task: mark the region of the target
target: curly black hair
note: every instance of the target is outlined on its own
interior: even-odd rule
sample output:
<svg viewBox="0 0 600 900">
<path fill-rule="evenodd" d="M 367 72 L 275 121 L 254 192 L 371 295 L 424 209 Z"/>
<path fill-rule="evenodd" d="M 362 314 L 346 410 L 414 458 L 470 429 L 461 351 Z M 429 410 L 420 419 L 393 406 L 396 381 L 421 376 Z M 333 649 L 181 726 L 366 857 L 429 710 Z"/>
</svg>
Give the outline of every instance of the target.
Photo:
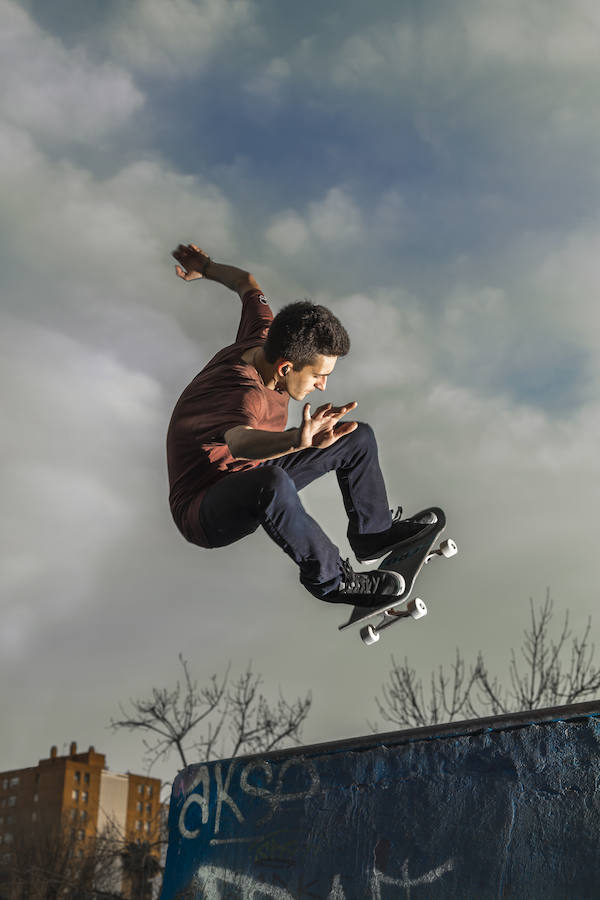
<svg viewBox="0 0 600 900">
<path fill-rule="evenodd" d="M 312 363 L 317 355 L 332 356 L 338 357 L 347 355 L 350 349 L 350 339 L 347 332 L 335 315 L 326 307 L 315 304 L 308 300 L 303 300 L 288 305 L 282 308 L 271 323 L 263 350 L 268 362 L 275 363 L 279 359 L 290 360 L 296 370 Z"/>
</svg>

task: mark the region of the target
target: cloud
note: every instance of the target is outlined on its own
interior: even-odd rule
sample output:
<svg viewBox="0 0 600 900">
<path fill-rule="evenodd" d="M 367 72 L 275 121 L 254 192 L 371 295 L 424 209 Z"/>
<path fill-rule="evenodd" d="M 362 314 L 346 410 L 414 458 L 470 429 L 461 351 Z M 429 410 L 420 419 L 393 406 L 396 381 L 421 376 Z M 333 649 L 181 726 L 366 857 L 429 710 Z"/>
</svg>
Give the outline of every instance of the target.
<svg viewBox="0 0 600 900">
<path fill-rule="evenodd" d="M 30 637 L 44 629 L 48 621 L 63 617 L 93 601 L 98 570 L 104 555 L 122 540 L 138 519 L 153 455 L 151 448 L 162 421 L 162 392 L 156 381 L 60 333 L 3 315 L 0 330 L 0 367 L 5 399 L 2 412 L 3 441 L 0 480 L 5 512 L 2 527 L 2 580 L 5 593 L 4 608 L 3 651 L 19 655 Z"/>
<path fill-rule="evenodd" d="M 329 247 L 340 248 L 355 244 L 360 240 L 363 232 L 362 213 L 347 189 L 336 186 L 330 188 L 322 199 L 310 202 L 303 214 L 293 210 L 287 210 L 273 216 L 265 232 L 266 240 L 287 255 L 294 255 L 306 247 L 309 242 L 312 247 L 325 245 Z"/>
<path fill-rule="evenodd" d="M 306 243 L 309 237 L 309 228 L 301 216 L 293 210 L 289 210 L 275 216 L 268 227 L 265 234 L 267 241 L 274 245 L 286 255 L 292 255 L 298 252 Z"/>
<path fill-rule="evenodd" d="M 283 87 L 289 84 L 291 70 L 289 62 L 285 59 L 278 57 L 269 62 L 265 68 L 244 85 L 245 91 L 256 98 L 262 103 L 277 107 L 283 101 Z"/>
<path fill-rule="evenodd" d="M 327 243 L 340 244 L 346 244 L 355 242 L 360 239 L 362 227 L 360 210 L 346 190 L 338 187 L 332 187 L 327 193 L 323 200 L 309 204 L 308 219 L 310 227 L 316 236 Z"/>
<path fill-rule="evenodd" d="M 487 1 L 482 3 L 469 3 L 465 9 L 464 22 L 470 47 L 484 61 L 523 66 L 527 68 L 537 65 L 548 69 L 598 70 L 600 63 L 598 55 L 598 41 L 600 37 L 600 16 L 597 5 L 587 0 L 576 0 L 567 7 L 554 0 L 550 3 L 537 1 L 524 6 L 516 0 L 507 0 L 501 5 Z"/>
<path fill-rule="evenodd" d="M 254 4 L 248 0 L 229 0 L 225 4 L 219 0 L 173 0 L 169 4 L 159 0 L 134 0 L 124 6 L 120 5 L 111 25 L 110 40 L 114 53 L 136 69 L 148 73 L 157 72 L 162 77 L 188 76 L 206 68 L 217 53 L 226 46 L 234 54 L 240 42 L 256 42 L 259 37 L 255 23 L 256 14 Z"/>
<path fill-rule="evenodd" d="M 3 164 L 0 176 L 5 218 L 11 223 L 2 249 L 4 280 L 4 307 L 15 315 L 47 323 L 76 335 L 85 332 L 88 340 L 99 348 L 112 347 L 115 353 L 149 371 L 154 364 L 170 367 L 186 346 L 191 358 L 197 351 L 181 332 L 196 307 L 193 287 L 176 283 L 169 253 L 178 242 L 207 239 L 226 256 L 231 252 L 232 208 L 217 186 L 193 176 L 181 175 L 156 162 L 141 161 L 128 165 L 109 177 L 99 178 L 82 168 L 63 161 L 53 162 L 36 148 L 29 135 L 15 128 L 6 128 L 0 134 L 0 158 Z M 172 340 L 181 347 L 172 357 L 160 350 Z M 218 319 L 217 309 L 208 312 L 209 319 Z"/>
<path fill-rule="evenodd" d="M 5 0 L 6 52 L 23 84 L 19 105 L 0 90 L 0 184 L 6 228 L 0 259 L 3 283 L 0 359 L 6 398 L 2 411 L 2 579 L 6 594 L 3 647 L 6 670 L 39 713 L 39 685 L 60 683 L 72 698 L 63 727 L 103 725 L 126 691 L 143 694 L 156 675 L 156 647 L 161 646 L 160 683 L 179 650 L 198 661 L 199 677 L 234 656 L 259 658 L 266 679 L 302 694 L 308 685 L 304 659 L 273 637 L 291 633 L 314 649 L 310 683 L 327 685 L 307 738 L 317 740 L 365 730 L 364 714 L 387 667 L 386 654 L 362 655 L 356 635 L 336 636 L 341 610 L 322 607 L 299 587 L 294 567 L 260 532 L 229 551 L 203 552 L 184 543 L 169 518 L 164 453 L 166 425 L 178 393 L 212 353 L 233 339 L 240 304 L 220 286 L 177 282 L 168 253 L 179 240 L 199 242 L 221 261 L 249 265 L 275 301 L 309 292 L 337 313 L 352 333 L 353 349 L 329 381 L 328 400 L 359 399 L 358 416 L 374 424 L 391 499 L 408 511 L 432 502 L 445 506 L 461 552 L 451 567 L 424 575 L 432 623 L 410 631 L 411 650 L 425 669 L 448 657 L 448 635 L 468 652 L 485 640 L 502 656 L 524 622 L 520 605 L 549 584 L 579 616 L 592 607 L 593 553 L 581 534 L 598 477 L 597 220 L 596 67 L 582 23 L 595 35 L 596 8 L 579 2 L 565 12 L 554 3 L 546 23 L 541 7 L 461 2 L 451 15 L 439 4 L 416 18 L 393 5 L 305 22 L 302 29 L 282 21 L 279 41 L 256 4 L 146 0 L 114 5 L 107 26 L 114 61 L 102 63 L 101 36 L 71 52 Z M 63 143 L 58 161 L 46 150 L 60 140 L 99 143 L 138 110 L 143 99 L 125 65 L 142 78 L 149 100 L 174 113 L 160 123 L 177 141 L 180 119 L 200 114 L 180 100 L 182 85 L 203 99 L 208 71 L 216 96 L 235 107 L 241 82 L 245 105 L 269 103 L 275 125 L 293 123 L 272 151 L 284 155 L 316 123 L 302 175 L 315 187 L 295 201 L 271 161 L 268 131 L 211 171 L 199 153 L 197 175 L 185 175 L 163 161 L 148 135 L 122 129 L 129 163 L 109 152 L 102 175 L 92 173 L 86 151 Z M 344 513 L 334 477 L 308 489 L 303 500 L 346 553 Z M 9 729 L 17 766 L 40 735 L 38 714 Z M 574 146 L 589 154 L 590 167 L 564 151 Z M 229 137 L 217 118 L 212 125 L 224 146 Z M 587 205 L 571 198 L 580 179 Z M 256 229 L 257 209 L 264 211 L 265 227 Z M 336 679 L 331 678 L 331 647 L 336 653 Z"/>
<path fill-rule="evenodd" d="M 18 5 L 10 0 L 0 0 L 0 16 L 2 23 L 0 42 L 0 116 L 6 121 L 33 134 L 36 138 L 61 143 L 94 141 L 126 123 L 143 104 L 143 96 L 134 84 L 130 74 L 110 60 L 99 64 L 90 59 L 83 48 L 69 50 L 57 40 L 44 33 Z"/>
</svg>

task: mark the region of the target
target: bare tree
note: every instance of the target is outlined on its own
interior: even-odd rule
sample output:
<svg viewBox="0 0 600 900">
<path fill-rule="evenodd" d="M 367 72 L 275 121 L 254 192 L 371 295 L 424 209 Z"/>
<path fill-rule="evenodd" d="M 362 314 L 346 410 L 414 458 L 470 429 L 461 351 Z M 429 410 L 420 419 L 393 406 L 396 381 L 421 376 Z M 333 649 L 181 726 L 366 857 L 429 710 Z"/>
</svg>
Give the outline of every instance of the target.
<svg viewBox="0 0 600 900">
<path fill-rule="evenodd" d="M 129 882 L 131 900 L 151 900 L 153 892 L 153 881 L 161 871 L 161 866 L 153 851 L 153 847 L 150 843 L 142 841 L 129 841 L 125 846 L 121 854 L 124 874 Z"/>
<path fill-rule="evenodd" d="M 524 632 L 519 654 L 511 650 L 508 687 L 504 687 L 498 677 L 491 677 L 481 650 L 472 666 L 468 666 L 458 650 L 454 662 L 447 672 L 442 665 L 430 675 L 427 696 L 422 680 L 406 659 L 400 664 L 393 658 L 388 682 L 382 686 L 382 700 L 375 698 L 383 720 L 401 726 L 422 726 L 461 719 L 493 715 L 581 701 L 597 694 L 600 689 L 600 670 L 595 663 L 595 645 L 590 642 L 591 618 L 581 636 L 573 636 L 566 611 L 561 629 L 555 638 L 552 634 L 553 604 L 548 591 L 544 602 L 538 610 L 530 599 L 530 625 Z"/>
<path fill-rule="evenodd" d="M 58 828 L 42 821 L 18 826 L 13 835 L 13 839 L 0 860 L 0 896 L 12 900 L 96 900 L 107 895 L 98 886 L 119 855 L 123 845 L 95 837 L 82 840 L 70 823 L 65 819 Z"/>
<path fill-rule="evenodd" d="M 202 688 L 191 677 L 188 664 L 180 654 L 179 658 L 183 671 L 183 681 L 178 681 L 174 689 L 153 688 L 149 699 L 129 700 L 129 711 L 121 705 L 122 718 L 110 721 L 112 728 L 143 732 L 151 736 L 143 740 L 148 768 L 168 756 L 175 749 L 184 768 L 189 764 L 189 756 L 193 751 L 194 759 L 209 760 L 217 755 L 233 757 L 242 753 L 268 752 L 288 741 L 300 744 L 302 728 L 311 707 L 311 694 L 290 704 L 280 695 L 278 701 L 272 706 L 260 690 L 262 678 L 253 672 L 250 663 L 240 676 L 231 682 L 229 666 L 221 678 L 213 674 Z"/>
</svg>

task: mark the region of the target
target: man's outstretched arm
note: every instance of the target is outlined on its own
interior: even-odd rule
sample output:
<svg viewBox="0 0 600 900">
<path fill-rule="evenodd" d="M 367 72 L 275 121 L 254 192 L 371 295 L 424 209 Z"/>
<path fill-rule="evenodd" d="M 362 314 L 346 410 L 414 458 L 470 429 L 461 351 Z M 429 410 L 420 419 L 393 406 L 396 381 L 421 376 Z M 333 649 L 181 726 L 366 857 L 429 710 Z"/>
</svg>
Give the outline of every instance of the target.
<svg viewBox="0 0 600 900">
<path fill-rule="evenodd" d="M 176 275 L 186 281 L 190 281 L 202 278 L 217 282 L 238 293 L 241 299 L 250 290 L 261 290 L 253 275 L 242 269 L 213 262 L 205 252 L 194 244 L 185 245 L 181 244 L 171 253 L 180 265 L 176 265 Z"/>
<path fill-rule="evenodd" d="M 311 415 L 310 405 L 306 403 L 303 409 L 303 420 L 299 428 L 293 428 L 283 432 L 270 432 L 239 425 L 227 430 L 224 436 L 233 458 L 251 460 L 274 459 L 308 448 L 324 449 L 359 427 L 357 422 L 340 422 L 341 418 L 356 407 L 358 403 L 354 401 L 341 407 L 334 407 L 329 403 L 320 407 Z"/>
</svg>

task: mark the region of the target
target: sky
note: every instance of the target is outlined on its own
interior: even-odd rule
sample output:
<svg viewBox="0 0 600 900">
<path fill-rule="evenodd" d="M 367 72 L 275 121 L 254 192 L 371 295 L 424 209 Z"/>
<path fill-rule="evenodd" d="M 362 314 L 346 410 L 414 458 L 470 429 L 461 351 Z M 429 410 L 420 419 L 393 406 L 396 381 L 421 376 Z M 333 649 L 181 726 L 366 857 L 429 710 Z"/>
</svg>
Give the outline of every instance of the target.
<svg viewBox="0 0 600 900">
<path fill-rule="evenodd" d="M 549 587 L 559 619 L 568 608 L 576 633 L 595 615 L 598 564 L 592 520 L 598 500 L 599 447 L 600 103 L 600 8 L 591 0 L 456 0 L 282 3 L 278 0 L 89 0 L 0 0 L 0 251 L 1 489 L 2 494 L 0 678 L 2 689 L 1 771 L 36 764 L 52 746 L 94 745 L 114 771 L 144 771 L 141 736 L 109 730 L 121 704 L 177 682 L 180 652 L 200 683 L 230 664 L 235 674 L 251 661 L 269 696 L 314 697 L 303 740 L 312 743 L 365 734 L 377 719 L 376 703 L 394 657 L 408 660 L 423 678 L 460 651 L 471 662 L 481 648 L 493 672 L 502 678 L 529 618 L 529 598 L 542 602 Z M 179 243 L 195 242 L 217 260 L 250 270 L 276 309 L 303 296 L 331 307 L 351 333 L 352 349 L 329 380 L 326 402 L 358 401 L 357 417 L 375 427 L 390 503 L 409 513 L 433 504 L 444 508 L 460 555 L 425 572 L 418 588 L 430 615 L 386 632 L 376 647 L 364 648 L 356 631 L 337 632 L 347 608 L 323 604 L 303 591 L 292 563 L 260 532 L 225 550 L 206 551 L 185 543 L 169 516 L 165 434 L 177 396 L 211 356 L 235 337 L 240 309 L 238 297 L 215 283 L 178 281 L 169 252 Z M 303 491 L 303 502 L 347 556 L 344 514 L 334 475 Z M 168 781 L 179 767 L 175 756 L 152 772 Z M 291 402 L 289 426 L 299 422 L 300 406 Z"/>
</svg>

